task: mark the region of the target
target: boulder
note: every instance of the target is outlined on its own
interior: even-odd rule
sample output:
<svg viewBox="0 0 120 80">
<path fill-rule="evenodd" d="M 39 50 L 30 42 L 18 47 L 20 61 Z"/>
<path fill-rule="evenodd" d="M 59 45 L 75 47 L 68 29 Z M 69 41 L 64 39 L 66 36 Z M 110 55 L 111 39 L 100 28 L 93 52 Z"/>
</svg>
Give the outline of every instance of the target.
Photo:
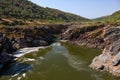
<svg viewBox="0 0 120 80">
<path fill-rule="evenodd" d="M 105 45 L 106 45 L 104 50 L 103 50 L 102 54 L 101 54 L 93 59 L 92 63 L 90 65 L 91 68 L 96 69 L 101 69 L 101 68 L 105 70 L 110 72 L 111 73 L 116 76 L 120 76 L 120 26 L 118 27 L 108 27 L 103 29 L 105 29 L 104 32 L 104 39 Z M 104 65 L 104 69 L 103 67 Z"/>
</svg>

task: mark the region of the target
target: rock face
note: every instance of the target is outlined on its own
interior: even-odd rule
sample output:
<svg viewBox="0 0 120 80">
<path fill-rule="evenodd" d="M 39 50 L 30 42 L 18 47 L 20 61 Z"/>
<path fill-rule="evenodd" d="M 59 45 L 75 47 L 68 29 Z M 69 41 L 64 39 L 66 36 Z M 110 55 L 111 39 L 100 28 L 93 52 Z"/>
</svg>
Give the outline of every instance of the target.
<svg viewBox="0 0 120 80">
<path fill-rule="evenodd" d="M 67 28 L 67 25 L 61 25 L 57 24 L 59 25 L 43 25 L 36 27 L 38 26 L 32 27 L 25 27 L 21 28 L 17 27 L 10 27 L 12 28 L 8 27 L 0 28 L 0 69 L 4 67 L 7 64 L 11 62 L 14 58 L 12 55 L 13 52 L 21 48 L 28 47 L 46 46 L 49 45 L 54 42 L 56 38 L 55 35 L 61 34 L 62 31 Z"/>
<path fill-rule="evenodd" d="M 114 75 L 116 76 L 120 76 L 120 26 L 116 26 L 118 27 L 105 27 L 104 30 L 103 34 L 104 36 L 105 47 L 101 55 L 98 56 L 94 58 L 91 64 L 90 65 L 91 68 L 99 70 L 104 70 L 108 71 Z"/>
<path fill-rule="evenodd" d="M 102 48 L 103 50 L 104 46 L 104 41 L 102 35 L 102 30 L 105 25 L 103 24 L 99 24 L 101 25 L 87 26 L 82 26 L 82 27 L 79 25 L 75 25 L 69 26 L 69 28 L 61 35 L 63 40 L 67 40 L 71 42 L 77 43 L 78 45 L 85 46 L 93 48 Z"/>
<path fill-rule="evenodd" d="M 3 44 L 4 43 L 6 43 L 6 47 L 8 47 L 8 44 L 12 44 L 10 46 L 14 49 L 18 49 L 24 47 L 30 47 L 41 46 L 45 46 L 50 44 L 55 41 L 55 37 L 56 39 L 55 35 L 57 35 L 61 33 L 62 31 L 63 30 L 67 28 L 67 25 L 61 25 L 57 24 L 59 25 L 44 25 L 32 27 L 18 28 L 19 27 L 11 28 L 10 27 L 4 28 L 0 28 L 0 30 L 1 34 L 0 34 L 1 36 L 2 35 L 0 40 L 4 40 Z M 6 37 L 3 37 L 4 36 Z"/>
<path fill-rule="evenodd" d="M 1 69 L 7 66 L 8 68 L 9 65 L 8 64 L 12 62 L 13 60 L 14 62 L 14 57 L 10 55 L 10 52 L 11 54 L 14 50 L 16 48 L 12 46 L 15 44 L 12 44 L 12 42 L 9 38 L 5 36 L 6 35 L 0 32 L 0 69 Z M 9 54 L 8 54 L 8 53 L 9 53 Z"/>
</svg>

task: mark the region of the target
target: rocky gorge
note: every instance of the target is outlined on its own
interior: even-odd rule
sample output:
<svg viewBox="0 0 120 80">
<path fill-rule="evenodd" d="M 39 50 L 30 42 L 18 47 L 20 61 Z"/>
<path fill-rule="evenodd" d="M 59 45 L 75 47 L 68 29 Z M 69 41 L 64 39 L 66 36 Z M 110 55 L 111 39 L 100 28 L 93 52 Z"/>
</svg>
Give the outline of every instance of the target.
<svg viewBox="0 0 120 80">
<path fill-rule="evenodd" d="M 120 25 L 119 23 L 111 24 L 96 24 L 89 26 L 79 24 L 75 24 L 71 23 L 73 24 L 66 24 L 48 25 L 43 25 L 31 27 L 20 27 L 22 28 L 14 27 L 6 27 L 0 28 L 0 67 L 1 69 L 8 65 L 12 62 L 15 61 L 15 57 L 12 56 L 13 52 L 14 52 L 19 49 L 27 47 L 28 47 L 47 46 L 56 41 L 56 39 L 65 40 L 71 43 L 75 43 L 81 46 L 85 46 L 93 48 L 98 48 L 103 49 L 103 50 L 102 54 L 94 58 L 91 64 L 90 65 L 91 68 L 99 70 L 103 70 L 108 71 L 114 75 L 116 76 L 120 76 L 120 69 L 119 71 L 120 65 L 119 66 L 120 60 L 120 48 L 119 44 L 120 34 Z"/>
</svg>

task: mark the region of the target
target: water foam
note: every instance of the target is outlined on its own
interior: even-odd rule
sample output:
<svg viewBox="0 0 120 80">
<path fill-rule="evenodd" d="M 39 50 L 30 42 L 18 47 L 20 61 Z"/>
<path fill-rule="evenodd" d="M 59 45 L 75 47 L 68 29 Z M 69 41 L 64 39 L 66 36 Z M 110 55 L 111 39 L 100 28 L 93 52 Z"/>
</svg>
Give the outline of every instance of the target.
<svg viewBox="0 0 120 80">
<path fill-rule="evenodd" d="M 25 55 L 26 54 L 33 52 L 39 51 L 39 49 L 43 49 L 48 47 L 43 47 L 45 46 L 41 47 L 33 47 L 23 48 L 19 50 L 18 49 L 15 53 L 14 51 L 14 56 L 16 57 L 20 57 Z"/>
</svg>

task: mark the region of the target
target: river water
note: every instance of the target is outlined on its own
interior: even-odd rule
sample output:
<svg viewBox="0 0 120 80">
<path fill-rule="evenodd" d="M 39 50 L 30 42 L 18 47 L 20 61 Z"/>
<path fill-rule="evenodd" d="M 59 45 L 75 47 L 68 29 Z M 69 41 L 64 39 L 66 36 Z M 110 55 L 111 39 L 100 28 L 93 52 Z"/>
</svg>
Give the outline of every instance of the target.
<svg viewBox="0 0 120 80">
<path fill-rule="evenodd" d="M 49 47 L 45 49 L 40 50 L 39 52 L 35 52 L 28 54 L 24 55 L 24 56 L 19 58 L 18 61 L 11 64 L 10 68 L 7 68 L 1 71 L 0 74 L 0 80 L 120 80 L 119 78 L 116 78 L 114 77 L 110 74 L 109 73 L 96 71 L 88 67 L 88 66 L 91 62 L 93 58 L 101 53 L 101 50 L 97 49 L 94 49 L 83 47 L 78 46 L 74 44 L 62 43 L 57 42 L 53 44 Z"/>
</svg>

